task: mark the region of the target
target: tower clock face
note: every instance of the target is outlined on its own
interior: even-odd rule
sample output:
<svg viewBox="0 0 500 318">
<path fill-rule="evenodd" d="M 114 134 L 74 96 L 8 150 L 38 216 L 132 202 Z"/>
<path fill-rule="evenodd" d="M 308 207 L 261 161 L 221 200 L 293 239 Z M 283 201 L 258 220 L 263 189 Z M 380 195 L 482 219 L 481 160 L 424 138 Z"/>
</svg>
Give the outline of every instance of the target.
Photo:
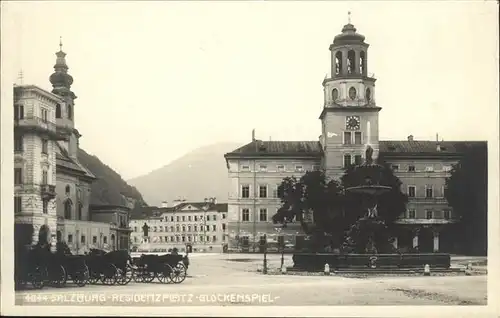
<svg viewBox="0 0 500 318">
<path fill-rule="evenodd" d="M 346 117 L 346 128 L 350 130 L 359 130 L 360 126 L 360 120 L 359 116 L 350 116 Z"/>
<path fill-rule="evenodd" d="M 349 97 L 352 101 L 353 100 L 356 98 L 357 92 L 355 88 L 353 87 L 352 86 L 349 90 Z"/>
</svg>

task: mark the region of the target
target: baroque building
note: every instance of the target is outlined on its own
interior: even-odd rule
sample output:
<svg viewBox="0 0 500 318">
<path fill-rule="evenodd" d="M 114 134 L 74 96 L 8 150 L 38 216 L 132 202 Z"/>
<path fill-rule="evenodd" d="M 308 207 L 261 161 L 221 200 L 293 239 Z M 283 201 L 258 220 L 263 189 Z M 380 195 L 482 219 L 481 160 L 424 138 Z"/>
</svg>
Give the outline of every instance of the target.
<svg viewBox="0 0 500 318">
<path fill-rule="evenodd" d="M 451 167 L 460 160 L 462 148 L 467 145 L 486 142 L 444 141 L 417 141 L 410 136 L 400 141 L 379 141 L 379 113 L 382 109 L 376 102 L 375 77 L 368 72 L 368 51 L 369 45 L 352 24 L 348 22 L 334 39 L 329 48 L 331 55 L 331 75 L 323 80 L 324 104 L 319 118 L 322 126 L 319 141 L 265 141 L 257 140 L 253 131 L 251 142 L 225 155 L 230 183 L 228 205 L 229 248 L 239 250 L 258 250 L 264 239 L 277 240 L 286 245 L 298 247 L 306 238 L 299 224 L 290 224 L 284 230 L 272 223 L 271 218 L 281 205 L 276 188 L 286 176 L 299 177 L 309 170 L 323 169 L 328 178 L 339 179 L 348 165 L 363 163 L 366 146 L 371 144 L 374 159 L 381 155 L 390 165 L 403 184 L 402 189 L 409 195 L 407 210 L 396 222 L 400 225 L 398 233 L 394 233 L 396 246 L 400 248 L 418 247 L 422 251 L 451 251 L 456 250 L 450 234 L 456 219 L 444 196 L 446 178 L 450 175 Z"/>
<path fill-rule="evenodd" d="M 133 250 L 159 252 L 165 252 L 176 247 L 181 252 L 189 251 L 192 252 L 222 252 L 227 244 L 228 231 L 227 216 L 227 204 L 217 202 L 215 198 L 207 199 L 203 202 L 187 202 L 183 201 L 174 203 L 175 204 L 169 207 L 167 202 L 163 202 L 162 207 L 143 207 L 142 216 L 134 218 L 130 220 L 130 228 L 132 229 L 131 242 Z"/>
<path fill-rule="evenodd" d="M 113 249 L 120 248 L 127 248 L 129 239 L 125 240 L 119 233 L 128 233 L 128 215 L 131 208 L 121 207 L 117 211 L 127 216 L 114 219 L 114 215 L 107 213 L 111 207 L 101 206 L 91 207 L 91 184 L 97 177 L 80 163 L 78 156 L 80 134 L 76 128 L 74 111 L 76 95 L 71 89 L 73 78 L 68 72 L 66 61 L 66 54 L 62 50 L 62 42 L 56 56 L 56 62 L 50 79 L 53 89 L 49 92 L 35 85 L 14 85 L 14 175 L 14 199 L 16 232 L 16 238 L 32 226 L 32 242 L 45 241 L 50 242 L 65 241 L 73 253 L 83 253 L 92 247 Z"/>
</svg>

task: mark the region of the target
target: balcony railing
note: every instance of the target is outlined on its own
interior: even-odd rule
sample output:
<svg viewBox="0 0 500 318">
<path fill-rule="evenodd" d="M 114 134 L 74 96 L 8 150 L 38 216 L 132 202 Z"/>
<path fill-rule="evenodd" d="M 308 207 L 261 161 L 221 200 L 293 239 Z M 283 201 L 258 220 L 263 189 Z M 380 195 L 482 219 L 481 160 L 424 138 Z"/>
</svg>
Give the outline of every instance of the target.
<svg viewBox="0 0 500 318">
<path fill-rule="evenodd" d="M 57 126 L 55 122 L 51 122 L 46 119 L 37 116 L 32 115 L 26 116 L 22 118 L 14 118 L 14 127 L 21 130 L 28 130 L 46 134 L 52 138 L 56 140 L 64 140 L 68 138 L 65 134 L 57 132 Z"/>
<path fill-rule="evenodd" d="M 325 102 L 325 106 L 328 107 L 344 107 L 348 106 L 363 107 L 374 107 L 376 106 L 374 101 L 370 99 L 370 101 L 362 99 L 358 100 L 343 99 L 339 99 L 335 101 L 329 100 Z"/>
<path fill-rule="evenodd" d="M 56 194 L 55 185 L 45 184 L 41 184 L 40 188 L 41 190 L 42 197 L 50 199 L 52 199 L 56 197 Z"/>
</svg>

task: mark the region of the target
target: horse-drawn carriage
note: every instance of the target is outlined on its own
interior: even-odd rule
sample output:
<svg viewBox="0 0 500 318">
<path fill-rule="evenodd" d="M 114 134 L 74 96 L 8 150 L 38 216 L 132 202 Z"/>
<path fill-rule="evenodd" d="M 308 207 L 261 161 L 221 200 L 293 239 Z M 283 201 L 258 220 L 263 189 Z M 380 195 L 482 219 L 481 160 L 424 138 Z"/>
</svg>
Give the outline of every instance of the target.
<svg viewBox="0 0 500 318">
<path fill-rule="evenodd" d="M 157 255 L 148 255 L 144 254 L 137 258 L 134 258 L 133 262 L 135 269 L 133 276 L 134 282 L 143 282 L 147 283 L 151 282 L 156 278 L 163 283 L 168 283 L 172 282 L 176 284 L 182 283 L 185 279 L 187 275 L 187 269 L 189 265 L 189 261 L 188 256 L 178 255 L 176 252 L 171 254 Z"/>
<path fill-rule="evenodd" d="M 117 250 L 109 252 L 97 249 L 91 249 L 89 254 L 86 255 L 86 262 L 89 269 L 89 283 L 94 284 L 100 281 L 104 284 L 109 285 L 114 285 L 118 283 L 120 285 L 126 285 L 131 281 L 134 271 L 131 265 L 132 260 L 127 250 Z"/>
<path fill-rule="evenodd" d="M 15 253 L 15 282 L 17 287 L 24 287 L 29 281 L 35 289 L 40 289 L 48 285 L 56 287 L 64 287 L 69 279 L 80 287 L 86 286 L 88 276 L 88 269 L 83 258 L 77 256 L 75 257 L 61 253 L 52 253 L 47 246 L 36 245 L 32 247 L 26 247 L 18 248 Z"/>
</svg>

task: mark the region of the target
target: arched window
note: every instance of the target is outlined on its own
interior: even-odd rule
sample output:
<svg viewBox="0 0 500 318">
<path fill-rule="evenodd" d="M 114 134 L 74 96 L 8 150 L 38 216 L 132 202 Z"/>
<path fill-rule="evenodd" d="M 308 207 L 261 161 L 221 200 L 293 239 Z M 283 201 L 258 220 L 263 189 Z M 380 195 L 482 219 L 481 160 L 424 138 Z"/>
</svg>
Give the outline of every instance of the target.
<svg viewBox="0 0 500 318">
<path fill-rule="evenodd" d="M 335 102 L 338 98 L 338 91 L 335 87 L 332 91 L 332 101 Z"/>
<path fill-rule="evenodd" d="M 347 63 L 347 70 L 348 74 L 352 74 L 354 73 L 355 65 L 355 52 L 354 50 L 350 50 L 349 52 L 348 50 Z"/>
<path fill-rule="evenodd" d="M 83 216 L 83 207 L 82 203 L 79 202 L 78 205 L 78 220 L 82 220 Z"/>
<path fill-rule="evenodd" d="M 182 227 L 182 232 L 185 232 L 186 231 L 186 227 L 184 224 Z"/>
<path fill-rule="evenodd" d="M 61 118 L 61 106 L 62 105 L 58 104 L 56 106 L 56 118 Z"/>
<path fill-rule="evenodd" d="M 70 105 L 68 105 L 67 108 L 67 118 L 70 120 L 72 120 L 73 116 L 72 106 Z"/>
<path fill-rule="evenodd" d="M 367 88 L 366 91 L 365 95 L 366 97 L 367 102 L 371 102 L 372 96 L 371 97 L 371 92 L 370 88 Z"/>
<path fill-rule="evenodd" d="M 69 220 L 71 219 L 72 211 L 72 204 L 70 200 L 66 200 L 64 203 L 64 218 Z"/>
<path fill-rule="evenodd" d="M 366 65 L 365 62 L 366 60 L 365 53 L 366 52 L 362 51 L 360 52 L 359 67 L 360 74 L 365 74 L 365 69 Z"/>
<path fill-rule="evenodd" d="M 339 51 L 335 54 L 335 67 L 336 67 L 335 71 L 337 75 L 341 73 L 342 69 L 342 53 L 343 52 Z"/>
<path fill-rule="evenodd" d="M 70 195 L 70 187 L 68 184 L 65 188 L 66 195 Z"/>
<path fill-rule="evenodd" d="M 180 231 L 180 227 L 178 224 L 176 227 L 176 231 L 179 232 Z"/>
</svg>

